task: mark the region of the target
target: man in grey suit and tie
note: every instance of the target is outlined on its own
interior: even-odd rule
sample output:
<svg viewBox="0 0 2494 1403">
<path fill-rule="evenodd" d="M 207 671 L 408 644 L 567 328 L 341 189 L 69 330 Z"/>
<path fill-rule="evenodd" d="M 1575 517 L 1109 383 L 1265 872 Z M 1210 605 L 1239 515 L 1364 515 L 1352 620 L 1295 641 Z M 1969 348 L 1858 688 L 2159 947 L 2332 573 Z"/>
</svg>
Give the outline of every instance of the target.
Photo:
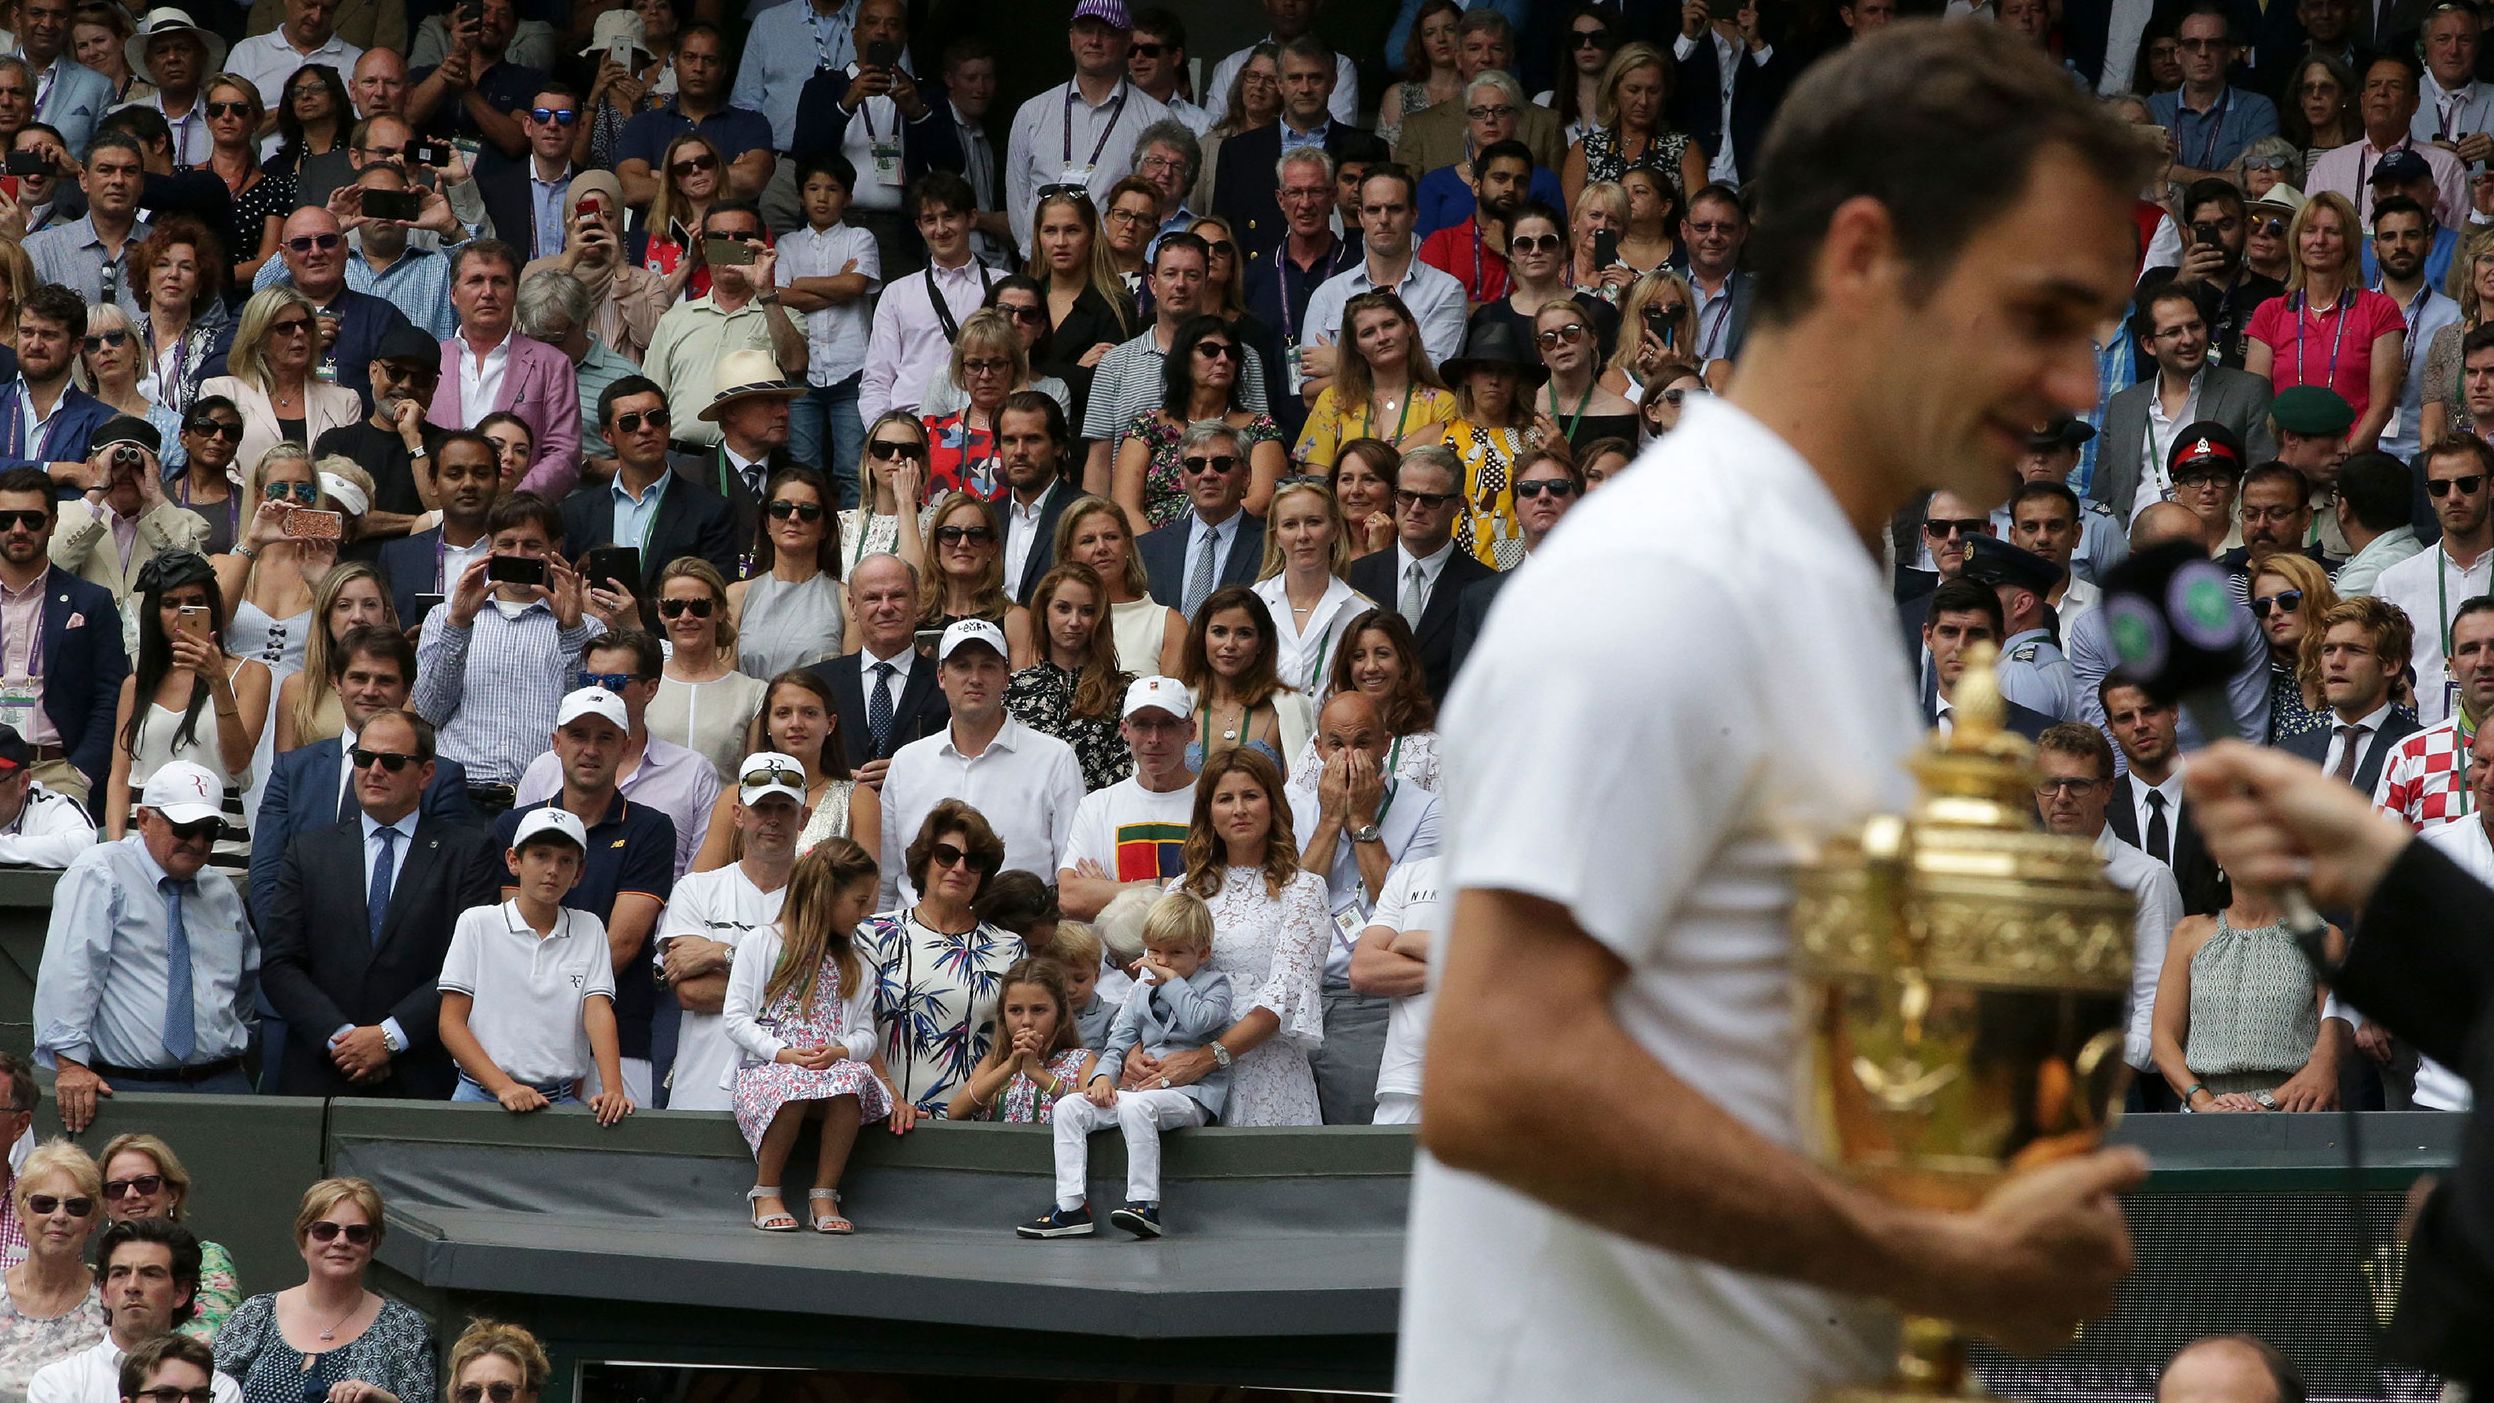
<svg viewBox="0 0 2494 1403">
<path fill-rule="evenodd" d="M 2206 311 L 2194 288 L 2167 282 L 2141 294 L 2135 320 L 2143 346 L 2158 368 L 2155 376 L 2112 395 L 2105 410 L 2101 443 L 2088 496 L 2107 505 L 2124 530 L 2142 507 L 2173 495 L 2165 466 L 2176 432 L 2183 426 L 2202 421 L 2222 422 L 2247 446 L 2250 464 L 2268 461 L 2276 452 L 2266 413 L 2271 397 L 2267 381 L 2247 372 L 2229 369 L 2212 361 Z"/>
<path fill-rule="evenodd" d="M 1205 599 L 1221 587 L 1255 581 L 1263 552 L 1264 522 L 1242 510 L 1249 477 L 1249 460 L 1236 431 L 1216 421 L 1190 427 L 1180 445 L 1181 478 L 1194 508 L 1186 519 L 1144 534 L 1137 543 L 1152 597 L 1192 618 Z"/>
</svg>

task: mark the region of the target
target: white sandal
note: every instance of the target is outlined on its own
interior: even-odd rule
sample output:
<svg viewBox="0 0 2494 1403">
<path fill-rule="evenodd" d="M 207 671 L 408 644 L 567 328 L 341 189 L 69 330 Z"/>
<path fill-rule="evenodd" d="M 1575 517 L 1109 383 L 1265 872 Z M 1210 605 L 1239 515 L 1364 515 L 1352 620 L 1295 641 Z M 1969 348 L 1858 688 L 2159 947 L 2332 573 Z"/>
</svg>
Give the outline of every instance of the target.
<svg viewBox="0 0 2494 1403">
<path fill-rule="evenodd" d="M 816 1188 L 809 1191 L 809 1208 L 816 1204 L 827 1203 L 831 1206 L 829 1212 L 815 1211 L 812 1216 L 812 1226 L 816 1232 L 829 1235 L 847 1235 L 854 1232 L 854 1224 L 838 1212 L 839 1195 L 837 1190 Z"/>
<path fill-rule="evenodd" d="M 759 1208 L 759 1202 L 765 1198 L 782 1196 L 779 1186 L 754 1186 L 747 1195 L 751 1211 L 751 1226 L 759 1231 L 777 1233 L 790 1233 L 798 1230 L 799 1224 L 796 1218 L 783 1209 L 775 1214 L 765 1215 Z"/>
</svg>

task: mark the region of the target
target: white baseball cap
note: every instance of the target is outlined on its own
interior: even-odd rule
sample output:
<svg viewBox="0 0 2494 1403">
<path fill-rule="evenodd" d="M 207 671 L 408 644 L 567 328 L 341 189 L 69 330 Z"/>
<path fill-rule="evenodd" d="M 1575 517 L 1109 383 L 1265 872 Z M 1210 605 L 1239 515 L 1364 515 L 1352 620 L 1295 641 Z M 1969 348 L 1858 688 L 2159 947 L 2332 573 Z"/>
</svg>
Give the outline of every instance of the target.
<svg viewBox="0 0 2494 1403">
<path fill-rule="evenodd" d="M 223 784 L 212 772 L 194 762 L 170 761 L 158 767 L 144 785 L 139 802 L 141 807 L 155 810 L 174 825 L 188 825 L 223 816 Z"/>
<path fill-rule="evenodd" d="M 782 752 L 757 752 L 747 756 L 738 767 L 738 803 L 750 807 L 761 798 L 776 794 L 792 799 L 801 806 L 807 802 L 803 763 Z"/>
<path fill-rule="evenodd" d="M 555 723 L 558 728 L 584 716 L 594 715 L 610 721 L 618 730 L 629 731 L 628 712 L 622 699 L 612 691 L 600 686 L 590 686 L 577 689 L 565 695 L 559 706 Z"/>
<path fill-rule="evenodd" d="M 533 838 L 550 834 L 566 839 L 586 853 L 586 830 L 580 819 L 558 805 L 550 803 L 523 812 L 511 843 L 513 850 L 524 848 Z"/>
<path fill-rule="evenodd" d="M 995 623 L 982 619 L 971 618 L 956 621 L 945 629 L 938 646 L 937 657 L 939 662 L 946 660 L 959 648 L 972 642 L 990 647 L 1000 658 L 1010 658 L 1010 653 L 1004 635 Z"/>
<path fill-rule="evenodd" d="M 1139 677 L 1130 684 L 1125 694 L 1121 716 L 1130 717 L 1143 708 L 1157 708 L 1182 721 L 1192 717 L 1194 703 L 1189 689 L 1177 679 L 1161 675 Z"/>
</svg>

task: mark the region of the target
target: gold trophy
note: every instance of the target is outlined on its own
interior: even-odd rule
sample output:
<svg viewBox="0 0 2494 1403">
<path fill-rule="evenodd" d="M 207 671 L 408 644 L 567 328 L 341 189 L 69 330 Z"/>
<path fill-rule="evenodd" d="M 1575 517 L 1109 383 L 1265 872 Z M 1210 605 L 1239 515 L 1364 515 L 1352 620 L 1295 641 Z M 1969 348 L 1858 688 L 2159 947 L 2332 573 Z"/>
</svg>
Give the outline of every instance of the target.
<svg viewBox="0 0 2494 1403">
<path fill-rule="evenodd" d="M 1819 1155 L 1854 1179 L 1901 1202 L 1942 1210 L 1969 1210 L 2010 1173 L 2095 1149 L 2125 1090 L 2123 1006 L 2132 975 L 2133 907 L 2129 895 L 2108 881 L 2093 843 L 2041 831 L 2029 744 L 2001 728 L 2004 712 L 1988 646 L 1971 658 L 1953 694 L 1954 729 L 1912 758 L 1919 792 L 1909 815 L 1880 815 L 1835 841 L 1801 877 L 1794 914 L 1800 1003 L 1808 1040 L 1803 1121 Z M 1827 1403 L 1985 1396 L 1968 1373 L 1964 1335 L 1947 1321 L 1907 1317 L 1894 1377 L 1882 1384 L 1835 1389 Z"/>
</svg>

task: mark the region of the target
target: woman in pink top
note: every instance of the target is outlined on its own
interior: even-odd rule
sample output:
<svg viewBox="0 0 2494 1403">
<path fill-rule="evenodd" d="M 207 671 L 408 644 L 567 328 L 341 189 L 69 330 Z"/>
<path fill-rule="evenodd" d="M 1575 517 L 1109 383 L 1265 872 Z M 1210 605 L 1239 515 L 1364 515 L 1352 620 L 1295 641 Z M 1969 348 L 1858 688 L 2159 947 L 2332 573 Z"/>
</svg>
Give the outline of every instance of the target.
<svg viewBox="0 0 2494 1403">
<path fill-rule="evenodd" d="M 2276 392 L 2303 385 L 2325 386 L 2346 399 L 2357 416 L 2348 440 L 2353 451 L 2372 450 L 2398 408 L 2404 364 L 2404 316 L 2395 299 L 2361 285 L 2358 241 L 2362 236 L 2356 208 L 2344 195 L 2328 192 L 2313 195 L 2296 215 L 2288 237 L 2294 253 L 2285 296 L 2261 303 L 2248 326 L 2245 369 L 2269 379 Z"/>
</svg>

